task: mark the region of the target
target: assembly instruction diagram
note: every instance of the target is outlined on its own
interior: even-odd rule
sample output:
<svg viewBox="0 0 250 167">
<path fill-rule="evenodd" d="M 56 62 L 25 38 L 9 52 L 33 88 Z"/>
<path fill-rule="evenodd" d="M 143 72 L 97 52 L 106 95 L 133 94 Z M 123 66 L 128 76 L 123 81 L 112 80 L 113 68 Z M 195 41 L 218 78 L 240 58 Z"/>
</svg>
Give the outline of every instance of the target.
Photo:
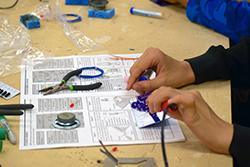
<svg viewBox="0 0 250 167">
<path fill-rule="evenodd" d="M 144 128 L 138 128 L 136 124 L 136 120 L 131 107 L 131 101 L 138 95 L 133 91 L 127 91 L 125 78 L 129 75 L 129 69 L 135 60 L 113 60 L 111 55 L 95 55 L 93 56 L 75 56 L 55 58 L 37 59 L 32 60 L 22 69 L 21 76 L 21 103 L 32 103 L 35 107 L 30 111 L 26 111 L 20 118 L 20 149 L 34 149 L 64 147 L 95 146 L 99 144 L 100 139 L 106 144 L 111 145 L 155 143 L 160 143 L 160 126 L 156 125 Z M 50 95 L 45 96 L 38 92 L 41 89 L 59 83 L 65 74 L 76 69 L 88 66 L 96 66 L 104 70 L 104 74 L 101 78 L 88 79 L 84 79 L 76 77 L 72 78 L 69 82 L 75 85 L 89 84 L 95 82 L 102 82 L 102 86 L 98 89 L 89 91 L 70 91 L 66 90 Z M 63 112 L 70 112 L 74 113 L 81 124 L 78 128 L 70 130 L 60 130 L 53 127 L 52 124 L 58 114 Z M 182 141 L 185 139 L 177 121 L 173 119 L 166 120 L 165 137 L 166 142 Z M 128 57 L 132 55 L 118 55 Z"/>
</svg>

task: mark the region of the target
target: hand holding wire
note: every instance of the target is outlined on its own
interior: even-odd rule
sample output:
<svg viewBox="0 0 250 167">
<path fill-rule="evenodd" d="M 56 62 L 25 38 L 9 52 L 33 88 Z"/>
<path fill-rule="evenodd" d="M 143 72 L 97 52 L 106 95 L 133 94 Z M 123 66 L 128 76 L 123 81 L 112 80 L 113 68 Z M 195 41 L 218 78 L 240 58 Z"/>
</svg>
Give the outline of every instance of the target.
<svg viewBox="0 0 250 167">
<path fill-rule="evenodd" d="M 163 112 L 163 115 L 161 123 L 161 140 L 162 154 L 164 161 L 164 166 L 166 167 L 170 166 L 168 164 L 166 152 L 164 134 L 164 129 L 166 122 L 165 124 L 165 119 L 167 112 L 168 114 L 169 109 L 173 111 L 175 111 L 179 108 L 178 107 L 175 103 L 168 104 L 168 101 L 166 101 L 163 103 L 162 104 L 161 108 Z"/>
</svg>

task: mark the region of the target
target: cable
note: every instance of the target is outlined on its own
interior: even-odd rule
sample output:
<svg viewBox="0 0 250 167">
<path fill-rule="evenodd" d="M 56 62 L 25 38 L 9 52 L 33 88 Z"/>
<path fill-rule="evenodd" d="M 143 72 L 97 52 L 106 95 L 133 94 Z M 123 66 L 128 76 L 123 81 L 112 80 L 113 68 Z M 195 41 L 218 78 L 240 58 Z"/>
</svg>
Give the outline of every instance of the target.
<svg viewBox="0 0 250 167">
<path fill-rule="evenodd" d="M 163 108 L 163 115 L 161 123 L 161 142 L 162 154 L 164 161 L 164 165 L 165 167 L 169 167 L 167 159 L 165 144 L 164 135 L 164 130 L 166 122 L 165 119 L 166 115 L 168 111 L 168 109 L 171 109 L 172 111 L 176 111 L 178 108 L 176 104 L 174 103 L 168 105 L 168 103 L 166 102 L 161 106 L 165 106 Z"/>
<path fill-rule="evenodd" d="M 163 115 L 161 123 L 161 140 L 162 154 L 164 161 L 164 166 L 166 167 L 170 166 L 168 164 L 165 145 L 164 137 L 165 139 L 164 134 L 164 128 L 166 123 L 165 120 L 166 115 L 167 111 L 167 109 L 164 109 L 163 111 Z"/>
<path fill-rule="evenodd" d="M 6 7 L 0 7 L 0 9 L 10 9 L 16 6 L 19 0 L 17 0 L 14 2 L 15 3 L 10 6 Z"/>
</svg>

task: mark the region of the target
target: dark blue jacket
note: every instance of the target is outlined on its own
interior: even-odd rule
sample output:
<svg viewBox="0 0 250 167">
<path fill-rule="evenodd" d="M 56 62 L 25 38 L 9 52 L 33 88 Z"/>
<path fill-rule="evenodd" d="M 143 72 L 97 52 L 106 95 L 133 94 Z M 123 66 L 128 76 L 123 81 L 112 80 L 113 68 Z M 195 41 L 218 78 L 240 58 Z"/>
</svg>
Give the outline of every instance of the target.
<svg viewBox="0 0 250 167">
<path fill-rule="evenodd" d="M 242 37 L 250 36 L 250 4 L 246 1 L 238 2 L 234 0 L 189 0 L 187 6 L 186 14 L 189 19 L 193 22 L 203 25 L 220 33 L 228 37 L 234 43 L 238 43 Z"/>
</svg>

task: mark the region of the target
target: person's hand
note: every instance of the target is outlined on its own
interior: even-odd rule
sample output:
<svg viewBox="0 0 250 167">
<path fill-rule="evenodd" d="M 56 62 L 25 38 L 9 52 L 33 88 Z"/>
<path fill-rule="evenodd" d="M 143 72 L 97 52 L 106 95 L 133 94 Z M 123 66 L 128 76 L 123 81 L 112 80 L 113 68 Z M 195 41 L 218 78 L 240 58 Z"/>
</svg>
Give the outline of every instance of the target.
<svg viewBox="0 0 250 167">
<path fill-rule="evenodd" d="M 151 91 L 162 86 L 180 87 L 194 82 L 195 79 L 193 71 L 189 63 L 185 61 L 179 61 L 173 58 L 166 55 L 160 50 L 156 48 L 148 48 L 142 55 L 134 64 L 131 68 L 130 71 L 130 76 L 127 83 L 127 88 L 128 90 L 133 89 L 140 93 L 143 93 L 147 91 Z M 156 78 L 152 79 L 153 80 L 142 81 L 138 82 L 137 80 L 140 75 L 147 69 L 149 69 L 150 68 L 154 68 L 156 72 Z"/>
<path fill-rule="evenodd" d="M 233 126 L 225 121 L 218 117 L 205 101 L 202 97 L 199 92 L 193 91 L 182 91 L 178 90 L 168 87 L 161 87 L 153 92 L 147 99 L 147 103 L 150 109 L 150 112 L 159 112 L 161 109 L 161 104 L 166 101 L 168 101 L 168 104 L 176 104 L 178 107 L 178 109 L 174 111 L 168 110 L 168 115 L 173 118 L 183 121 L 201 141 L 203 143 L 216 152 L 228 154 L 233 134 Z"/>
<path fill-rule="evenodd" d="M 167 2 L 174 4 L 179 3 L 179 1 L 177 0 L 164 0 Z"/>
<path fill-rule="evenodd" d="M 187 6 L 187 4 L 188 0 L 165 0 L 165 1 L 170 3 L 173 4 L 180 4 L 185 7 Z"/>
</svg>

